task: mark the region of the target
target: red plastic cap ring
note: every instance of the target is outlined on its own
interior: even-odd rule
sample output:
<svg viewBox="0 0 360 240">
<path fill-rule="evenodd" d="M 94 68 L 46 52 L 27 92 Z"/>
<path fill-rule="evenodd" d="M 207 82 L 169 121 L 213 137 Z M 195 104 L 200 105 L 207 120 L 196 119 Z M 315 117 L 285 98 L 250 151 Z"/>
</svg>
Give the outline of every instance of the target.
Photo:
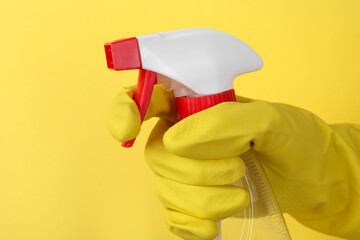
<svg viewBox="0 0 360 240">
<path fill-rule="evenodd" d="M 235 102 L 236 98 L 234 89 L 232 89 L 218 94 L 200 97 L 195 97 L 191 98 L 187 97 L 182 97 L 176 98 L 177 109 L 178 119 L 179 121 L 193 114 L 201 111 L 216 105 L 223 102 L 231 102 L 229 101 Z"/>
</svg>

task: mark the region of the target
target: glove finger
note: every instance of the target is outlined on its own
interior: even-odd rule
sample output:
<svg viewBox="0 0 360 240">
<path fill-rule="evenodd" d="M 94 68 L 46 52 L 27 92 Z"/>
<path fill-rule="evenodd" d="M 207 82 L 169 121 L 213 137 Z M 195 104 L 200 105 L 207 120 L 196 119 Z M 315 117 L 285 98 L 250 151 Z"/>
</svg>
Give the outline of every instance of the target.
<svg viewBox="0 0 360 240">
<path fill-rule="evenodd" d="M 160 201 L 164 204 L 165 207 L 199 218 L 211 219 L 217 221 L 238 213 L 245 209 L 249 204 L 250 200 L 248 192 L 241 188 L 229 185 L 223 186 L 199 186 L 182 184 L 165 178 L 158 178 L 157 190 Z"/>
<path fill-rule="evenodd" d="M 201 159 L 212 159 L 227 158 L 237 156 L 247 151 L 253 146 L 256 151 L 265 151 L 281 145 L 279 141 L 280 137 L 284 128 L 283 123 L 280 119 L 280 115 L 270 103 L 260 101 L 248 102 L 250 103 L 225 102 L 190 116 L 172 126 L 164 135 L 164 144 L 167 150 L 182 157 Z"/>
<path fill-rule="evenodd" d="M 133 99 L 133 96 L 135 92 L 135 87 L 127 87 L 122 89 L 111 104 L 106 117 L 106 123 L 111 134 L 117 141 L 124 142 L 130 140 L 136 137 L 140 131 L 141 123 L 139 111 L 137 106 Z M 155 117 L 163 118 L 173 122 L 177 122 L 176 112 L 175 99 L 171 92 L 166 91 L 162 85 L 155 85 L 151 100 L 148 109 L 145 120 Z"/>
<path fill-rule="evenodd" d="M 152 132 L 148 140 L 145 150 L 145 158 L 150 167 L 157 175 L 182 183 L 192 185 L 228 185 L 234 183 L 243 177 L 245 173 L 245 165 L 240 157 L 236 157 L 223 159 L 215 159 L 201 160 L 181 157 L 167 151 L 163 143 L 163 135 L 169 127 L 170 127 L 174 124 L 164 120 L 159 120 Z"/>
<path fill-rule="evenodd" d="M 122 89 L 113 101 L 107 113 L 106 120 L 107 125 L 110 132 L 113 137 L 120 142 L 124 142 L 132 139 L 137 136 L 140 130 L 141 123 L 139 111 L 133 99 L 135 89 L 131 87 L 127 87 Z"/>
<path fill-rule="evenodd" d="M 258 100 L 248 98 L 241 96 L 236 95 L 236 102 L 244 103 L 248 103 L 253 102 Z"/>
<path fill-rule="evenodd" d="M 203 219 L 194 217 L 168 208 L 164 208 L 163 213 L 168 226 L 171 232 L 184 239 L 189 240 L 212 240 L 219 234 L 219 230 L 214 220 L 207 219 Z"/>
</svg>

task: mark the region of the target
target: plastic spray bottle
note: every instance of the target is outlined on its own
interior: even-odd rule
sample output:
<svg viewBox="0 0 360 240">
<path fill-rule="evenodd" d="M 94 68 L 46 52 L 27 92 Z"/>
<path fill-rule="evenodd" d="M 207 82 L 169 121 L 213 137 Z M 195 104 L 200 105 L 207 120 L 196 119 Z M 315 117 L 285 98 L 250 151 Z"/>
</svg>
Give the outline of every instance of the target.
<svg viewBox="0 0 360 240">
<path fill-rule="evenodd" d="M 263 64 L 262 60 L 256 52 L 239 39 L 229 34 L 216 30 L 201 28 L 186 29 L 145 35 L 116 41 L 105 44 L 105 49 L 108 68 L 118 70 L 139 69 L 139 77 L 134 99 L 138 107 L 142 122 L 145 116 L 155 84 L 163 84 L 168 91 L 173 90 L 177 104 L 178 119 L 180 120 L 190 115 L 226 101 L 236 101 L 233 85 L 233 80 L 236 76 L 261 69 Z M 218 223 L 220 233 L 216 240 L 248 239 L 285 240 L 291 239 L 282 214 L 274 194 L 261 164 L 256 158 L 255 154 L 251 150 L 241 155 L 247 167 L 245 177 L 234 185 L 248 189 L 251 199 L 251 205 L 235 218 L 230 218 Z M 131 147 L 136 139 L 123 143 L 123 147 Z"/>
</svg>

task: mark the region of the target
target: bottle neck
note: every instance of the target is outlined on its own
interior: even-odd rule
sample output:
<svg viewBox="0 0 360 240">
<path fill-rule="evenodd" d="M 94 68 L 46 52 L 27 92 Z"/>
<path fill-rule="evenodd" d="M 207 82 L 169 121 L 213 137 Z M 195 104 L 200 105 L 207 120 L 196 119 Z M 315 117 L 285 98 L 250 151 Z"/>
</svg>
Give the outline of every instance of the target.
<svg viewBox="0 0 360 240">
<path fill-rule="evenodd" d="M 216 105 L 223 102 L 231 102 L 229 101 L 235 102 L 236 98 L 234 89 L 233 89 L 217 94 L 199 97 L 177 97 L 176 99 L 178 119 L 179 121 L 193 114 L 201 111 Z"/>
</svg>

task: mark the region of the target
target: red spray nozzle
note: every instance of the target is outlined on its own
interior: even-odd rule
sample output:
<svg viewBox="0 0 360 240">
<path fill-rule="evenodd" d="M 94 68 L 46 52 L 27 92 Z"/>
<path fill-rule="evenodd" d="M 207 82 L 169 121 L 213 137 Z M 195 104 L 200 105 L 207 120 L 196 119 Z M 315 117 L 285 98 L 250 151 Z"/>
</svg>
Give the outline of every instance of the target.
<svg viewBox="0 0 360 240">
<path fill-rule="evenodd" d="M 139 110 L 142 123 L 146 114 L 153 90 L 154 85 L 156 84 L 157 78 L 157 74 L 154 72 L 142 69 L 141 58 L 138 41 L 136 37 L 133 38 L 123 39 L 108 43 L 104 44 L 107 63 L 109 69 L 119 70 L 140 69 L 139 74 L 138 82 L 134 98 Z M 127 147 L 131 147 L 136 139 L 134 139 L 123 143 L 122 146 Z"/>
<path fill-rule="evenodd" d="M 135 38 L 122 39 L 112 42 L 104 44 L 107 62 L 108 69 L 120 70 L 141 69 L 141 60 L 139 47 L 138 40 L 134 37 Z"/>
</svg>

